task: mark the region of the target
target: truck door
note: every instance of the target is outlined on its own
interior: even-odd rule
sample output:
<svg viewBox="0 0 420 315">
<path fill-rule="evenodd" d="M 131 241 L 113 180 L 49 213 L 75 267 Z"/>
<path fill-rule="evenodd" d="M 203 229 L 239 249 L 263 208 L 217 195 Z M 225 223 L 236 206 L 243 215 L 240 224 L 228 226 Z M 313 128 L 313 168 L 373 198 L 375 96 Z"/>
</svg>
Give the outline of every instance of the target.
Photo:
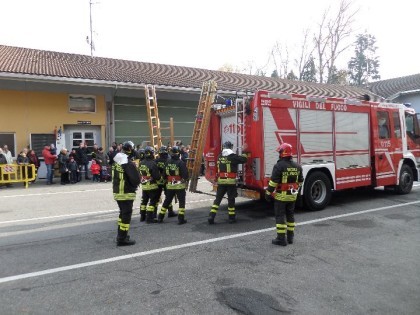
<svg viewBox="0 0 420 315">
<path fill-rule="evenodd" d="M 420 113 L 415 114 L 417 115 L 406 113 L 405 122 L 406 122 L 407 140 L 407 150 L 411 151 L 415 157 L 417 163 L 417 167 L 420 167 Z"/>
<path fill-rule="evenodd" d="M 402 149 L 401 123 L 398 111 L 378 108 L 372 120 L 373 140 L 375 156 L 374 155 L 376 186 L 395 185 L 397 180 L 398 164 L 402 156 Z"/>
</svg>

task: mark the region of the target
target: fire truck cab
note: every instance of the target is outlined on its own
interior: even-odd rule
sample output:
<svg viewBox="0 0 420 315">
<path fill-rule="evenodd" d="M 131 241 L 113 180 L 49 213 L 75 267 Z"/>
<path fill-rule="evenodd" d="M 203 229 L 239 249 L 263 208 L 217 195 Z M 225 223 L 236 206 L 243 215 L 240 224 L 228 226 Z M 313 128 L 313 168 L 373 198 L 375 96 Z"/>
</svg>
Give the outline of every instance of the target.
<svg viewBox="0 0 420 315">
<path fill-rule="evenodd" d="M 238 98 L 225 104 L 213 104 L 204 151 L 206 172 L 206 178 L 215 185 L 217 173 L 217 160 L 221 150 L 221 144 L 227 141 L 233 142 L 237 154 L 247 153 L 249 160 L 238 172 L 238 195 L 255 199 L 260 199 L 268 185 L 273 167 L 278 159 L 276 148 L 284 142 L 292 144 L 294 159 L 303 166 L 305 180 L 299 196 L 309 210 L 320 210 L 326 207 L 330 201 L 333 191 L 362 187 L 377 187 L 381 186 L 394 189 L 397 194 L 406 194 L 410 192 L 414 181 L 419 181 L 420 155 L 420 136 L 419 115 L 412 109 L 400 104 L 371 102 L 354 99 L 347 99 L 263 91 L 257 91 L 254 95 Z"/>
</svg>

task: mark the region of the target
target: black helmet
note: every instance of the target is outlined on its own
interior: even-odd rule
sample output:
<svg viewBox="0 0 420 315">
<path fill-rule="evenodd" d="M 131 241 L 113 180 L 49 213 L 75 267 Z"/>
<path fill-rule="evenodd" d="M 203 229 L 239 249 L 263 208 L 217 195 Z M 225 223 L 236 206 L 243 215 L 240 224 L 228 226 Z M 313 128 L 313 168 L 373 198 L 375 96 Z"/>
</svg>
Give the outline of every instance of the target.
<svg viewBox="0 0 420 315">
<path fill-rule="evenodd" d="M 147 146 L 144 150 L 145 157 L 150 157 L 154 158 L 154 156 L 155 152 L 153 147 L 149 146 Z"/>
<path fill-rule="evenodd" d="M 179 157 L 180 153 L 180 148 L 177 146 L 173 146 L 170 153 L 172 157 Z"/>
<path fill-rule="evenodd" d="M 168 148 L 165 146 L 161 146 L 159 149 L 159 154 L 168 154 Z"/>
<path fill-rule="evenodd" d="M 233 149 L 233 145 L 230 141 L 226 141 L 223 145 L 223 149 Z"/>
<path fill-rule="evenodd" d="M 125 141 L 123 144 L 122 148 L 124 152 L 129 153 L 131 153 L 134 147 L 134 143 L 131 141 Z"/>
<path fill-rule="evenodd" d="M 140 148 L 138 151 L 138 155 L 140 160 L 143 160 L 145 157 L 145 150 L 144 148 Z"/>
</svg>

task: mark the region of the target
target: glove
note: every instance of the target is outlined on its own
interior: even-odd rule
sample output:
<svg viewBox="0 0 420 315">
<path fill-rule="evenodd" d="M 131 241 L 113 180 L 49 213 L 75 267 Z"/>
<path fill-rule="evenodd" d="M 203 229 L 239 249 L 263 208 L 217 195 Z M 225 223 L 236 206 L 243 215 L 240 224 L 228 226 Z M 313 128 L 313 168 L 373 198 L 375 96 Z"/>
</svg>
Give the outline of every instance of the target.
<svg viewBox="0 0 420 315">
<path fill-rule="evenodd" d="M 267 202 L 271 202 L 273 199 L 273 198 L 270 192 L 268 191 L 266 191 L 265 195 L 265 199 Z"/>
</svg>

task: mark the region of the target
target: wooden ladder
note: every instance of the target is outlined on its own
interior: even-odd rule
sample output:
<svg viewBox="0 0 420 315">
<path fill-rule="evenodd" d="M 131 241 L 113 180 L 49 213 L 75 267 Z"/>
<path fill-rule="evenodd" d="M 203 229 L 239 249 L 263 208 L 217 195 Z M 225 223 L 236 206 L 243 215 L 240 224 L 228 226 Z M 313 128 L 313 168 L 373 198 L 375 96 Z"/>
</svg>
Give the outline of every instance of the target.
<svg viewBox="0 0 420 315">
<path fill-rule="evenodd" d="M 203 83 L 201 94 L 198 106 L 191 142 L 191 146 L 187 162 L 187 167 L 189 174 L 190 181 L 189 184 L 189 192 L 197 192 L 198 177 L 199 177 L 206 135 L 207 134 L 209 125 L 211 108 L 215 98 L 217 90 L 217 83 L 212 80 Z"/>
<path fill-rule="evenodd" d="M 158 114 L 158 110 L 156 94 L 155 86 L 147 84 L 145 87 L 145 93 L 146 105 L 148 117 L 149 128 L 150 140 L 150 145 L 155 149 L 162 147 L 162 140 L 160 122 Z"/>
</svg>

